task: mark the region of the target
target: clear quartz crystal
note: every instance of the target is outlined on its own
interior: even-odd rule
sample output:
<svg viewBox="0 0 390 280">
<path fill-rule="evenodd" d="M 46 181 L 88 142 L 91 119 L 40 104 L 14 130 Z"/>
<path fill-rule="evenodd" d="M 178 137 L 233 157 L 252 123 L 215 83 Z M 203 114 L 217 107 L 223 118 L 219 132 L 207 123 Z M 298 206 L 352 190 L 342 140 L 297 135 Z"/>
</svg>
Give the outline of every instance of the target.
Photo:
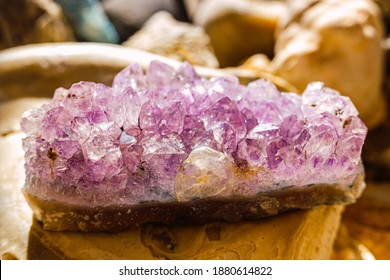
<svg viewBox="0 0 390 280">
<path fill-rule="evenodd" d="M 154 61 L 145 74 L 136 63 L 122 70 L 115 78 L 112 87 L 91 82 L 76 83 L 68 89 L 57 88 L 51 103 L 24 113 L 20 126 L 26 134 L 23 145 L 25 152 L 27 180 L 26 188 L 40 198 L 82 203 L 103 204 L 134 204 L 146 201 L 186 201 L 200 198 L 253 195 L 264 190 L 283 188 L 293 185 L 303 186 L 322 183 L 347 185 L 352 183 L 356 175 L 367 130 L 351 100 L 319 82 L 310 83 L 302 96 L 292 93 L 282 93 L 269 81 L 257 80 L 247 86 L 241 85 L 235 77 L 201 78 L 189 64 L 185 63 L 176 70 L 162 62 Z"/>
<path fill-rule="evenodd" d="M 201 147 L 193 150 L 185 161 L 182 163 L 176 176 L 175 188 L 177 199 L 180 201 L 188 201 L 199 198 L 222 196 L 227 196 L 233 194 L 234 178 L 234 162 L 233 158 L 224 152 L 220 152 L 208 147 Z"/>
</svg>

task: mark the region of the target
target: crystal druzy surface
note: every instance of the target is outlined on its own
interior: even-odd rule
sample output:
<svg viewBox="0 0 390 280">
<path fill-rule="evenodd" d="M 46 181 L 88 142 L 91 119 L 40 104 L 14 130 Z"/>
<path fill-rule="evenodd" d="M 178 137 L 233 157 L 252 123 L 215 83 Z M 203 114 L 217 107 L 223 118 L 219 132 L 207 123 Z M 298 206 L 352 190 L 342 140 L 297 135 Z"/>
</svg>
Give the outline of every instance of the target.
<svg viewBox="0 0 390 280">
<path fill-rule="evenodd" d="M 361 157 L 361 151 L 367 130 L 351 100 L 319 82 L 310 83 L 302 95 L 280 92 L 270 81 L 258 80 L 244 86 L 233 77 L 200 78 L 189 64 L 184 63 L 176 70 L 165 64 L 156 61 L 151 63 L 145 74 L 136 63 L 118 73 L 111 87 L 90 82 L 78 82 L 68 89 L 60 88 L 56 90 L 51 103 L 25 113 L 20 124 L 27 137 L 23 141 L 26 164 L 26 191 L 42 199 L 64 201 L 70 203 L 89 203 L 101 205 L 118 204 L 135 204 L 147 201 L 184 201 L 208 197 L 248 196 L 293 185 L 310 187 L 311 184 L 340 184 L 348 186 L 355 179 Z"/>
</svg>

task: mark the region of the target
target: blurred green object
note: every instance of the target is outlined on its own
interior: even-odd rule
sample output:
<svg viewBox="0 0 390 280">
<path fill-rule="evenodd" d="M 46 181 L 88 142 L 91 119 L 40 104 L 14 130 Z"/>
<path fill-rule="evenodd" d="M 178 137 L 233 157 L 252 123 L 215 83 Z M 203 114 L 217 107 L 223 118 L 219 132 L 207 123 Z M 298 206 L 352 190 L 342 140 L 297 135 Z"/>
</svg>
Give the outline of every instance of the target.
<svg viewBox="0 0 390 280">
<path fill-rule="evenodd" d="M 115 28 L 110 21 L 104 11 L 99 1 L 95 0 L 55 0 L 62 8 L 65 15 L 79 40 L 86 41 L 108 43 L 119 43 L 119 36 Z"/>
</svg>

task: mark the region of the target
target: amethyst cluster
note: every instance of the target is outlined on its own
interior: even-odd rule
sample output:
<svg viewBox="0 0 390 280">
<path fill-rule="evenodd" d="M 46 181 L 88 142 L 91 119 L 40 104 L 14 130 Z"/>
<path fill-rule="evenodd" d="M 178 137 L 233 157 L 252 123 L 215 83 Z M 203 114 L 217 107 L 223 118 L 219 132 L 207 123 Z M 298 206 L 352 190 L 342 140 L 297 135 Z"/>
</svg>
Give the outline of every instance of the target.
<svg viewBox="0 0 390 280">
<path fill-rule="evenodd" d="M 134 204 L 146 201 L 186 201 L 200 198 L 220 196 L 251 196 L 257 193 L 295 185 L 302 186 L 321 183 L 350 185 L 358 172 L 362 147 L 367 131 L 350 99 L 318 82 L 310 83 L 302 95 L 280 92 L 270 81 L 258 80 L 244 86 L 234 77 L 200 78 L 189 64 L 185 63 L 176 70 L 165 64 L 156 61 L 151 63 L 145 74 L 136 63 L 128 67 L 115 76 L 112 87 L 90 82 L 75 83 L 68 89 L 60 88 L 56 90 L 51 103 L 25 113 L 20 124 L 27 136 L 23 141 L 26 164 L 26 190 L 40 198 L 66 201 L 70 203 L 121 204 Z"/>
</svg>

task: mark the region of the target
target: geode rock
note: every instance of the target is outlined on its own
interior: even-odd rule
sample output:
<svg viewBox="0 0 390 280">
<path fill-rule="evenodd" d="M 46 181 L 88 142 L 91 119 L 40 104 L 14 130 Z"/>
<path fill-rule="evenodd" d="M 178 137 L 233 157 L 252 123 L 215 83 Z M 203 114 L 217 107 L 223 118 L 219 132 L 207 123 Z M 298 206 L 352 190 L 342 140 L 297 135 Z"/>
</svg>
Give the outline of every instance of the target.
<svg viewBox="0 0 390 280">
<path fill-rule="evenodd" d="M 24 192 L 37 217 L 47 229 L 95 231 L 137 227 L 146 222 L 156 221 L 170 224 L 216 221 L 237 221 L 268 216 L 291 209 L 311 207 L 322 204 L 353 203 L 364 188 L 363 173 L 360 156 L 367 130 L 350 99 L 318 82 L 309 84 L 302 96 L 292 93 L 282 93 L 270 82 L 261 79 L 243 87 L 235 77 L 201 78 L 186 62 L 178 70 L 156 61 L 151 63 L 145 75 L 137 64 L 130 65 L 116 76 L 111 87 L 90 82 L 80 82 L 67 89 L 57 88 L 51 103 L 25 113 L 20 124 L 27 137 L 23 141 L 26 164 L 26 184 Z"/>
<path fill-rule="evenodd" d="M 53 42 L 74 41 L 73 32 L 64 17 L 61 9 L 57 4 L 50 0 L 13 0 L 12 4 L 5 1 L 0 1 L 0 49 L 3 49 L 26 44 L 34 43 Z"/>
<path fill-rule="evenodd" d="M 155 14 L 145 23 L 142 29 L 128 39 L 123 45 L 143 50 L 162 55 L 182 61 L 187 61 L 191 64 L 217 68 L 219 64 L 215 56 L 214 52 L 210 43 L 210 39 L 201 26 L 192 25 L 187 23 L 176 21 L 170 13 L 161 11 Z"/>
</svg>

